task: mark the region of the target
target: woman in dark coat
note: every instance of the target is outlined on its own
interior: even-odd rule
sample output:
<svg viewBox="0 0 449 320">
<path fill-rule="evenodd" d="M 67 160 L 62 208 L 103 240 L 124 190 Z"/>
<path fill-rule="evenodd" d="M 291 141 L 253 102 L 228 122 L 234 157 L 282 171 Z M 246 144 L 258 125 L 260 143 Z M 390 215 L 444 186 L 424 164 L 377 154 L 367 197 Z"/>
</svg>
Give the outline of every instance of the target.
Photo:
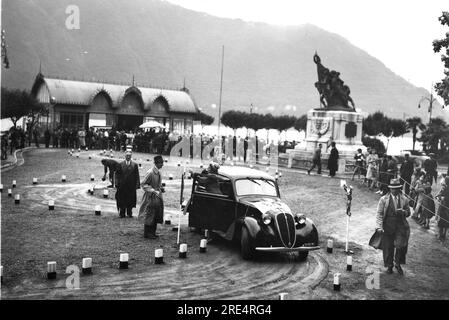
<svg viewBox="0 0 449 320">
<path fill-rule="evenodd" d="M 444 241 L 446 238 L 447 229 L 449 228 L 449 176 L 446 176 L 442 184 L 442 188 L 436 197 L 439 201 L 439 204 L 437 214 L 439 233 L 439 240 Z"/>
<path fill-rule="evenodd" d="M 328 161 L 328 169 L 330 173 L 329 176 L 334 178 L 336 171 L 338 171 L 338 163 L 339 155 L 335 142 L 332 142 L 331 145 L 332 148 L 330 154 Z"/>
</svg>

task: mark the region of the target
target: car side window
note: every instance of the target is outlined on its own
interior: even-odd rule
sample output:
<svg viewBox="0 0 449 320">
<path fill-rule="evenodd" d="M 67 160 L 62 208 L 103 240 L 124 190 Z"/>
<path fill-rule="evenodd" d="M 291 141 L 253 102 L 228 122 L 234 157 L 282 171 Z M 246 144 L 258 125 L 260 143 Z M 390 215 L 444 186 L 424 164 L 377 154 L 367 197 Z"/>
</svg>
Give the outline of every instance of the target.
<svg viewBox="0 0 449 320">
<path fill-rule="evenodd" d="M 195 191 L 201 193 L 208 193 L 220 195 L 232 196 L 233 192 L 232 189 L 232 185 L 230 180 L 213 174 L 209 174 L 207 175 L 202 175 L 198 177 L 197 185 L 196 186 Z"/>
</svg>

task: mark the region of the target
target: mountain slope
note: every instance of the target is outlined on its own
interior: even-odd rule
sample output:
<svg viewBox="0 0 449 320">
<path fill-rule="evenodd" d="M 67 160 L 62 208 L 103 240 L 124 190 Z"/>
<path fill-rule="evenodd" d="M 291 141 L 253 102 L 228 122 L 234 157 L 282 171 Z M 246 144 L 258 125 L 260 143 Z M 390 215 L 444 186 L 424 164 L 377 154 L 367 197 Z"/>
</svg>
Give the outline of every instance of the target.
<svg viewBox="0 0 449 320">
<path fill-rule="evenodd" d="M 318 94 L 314 86 L 317 76 L 312 54 L 317 50 L 324 65 L 341 73 L 341 78 L 349 85 L 357 108 L 369 113 L 380 110 L 395 117 L 418 115 L 427 120 L 426 108 L 417 109 L 418 102 L 427 91 L 412 85 L 386 68 L 381 62 L 351 44 L 344 38 L 311 25 L 284 27 L 219 18 L 185 9 L 160 0 L 57 0 L 3 0 L 2 18 L 7 34 L 11 69 L 2 71 L 3 86 L 30 88 L 41 62 L 43 73 L 48 76 L 61 76 L 89 80 L 95 79 L 110 82 L 125 82 L 131 84 L 133 74 L 138 84 L 168 87 L 181 87 L 185 78 L 186 84 L 198 105 L 211 114 L 218 112 L 210 108 L 210 104 L 218 104 L 220 84 L 221 50 L 225 46 L 223 94 L 223 110 L 252 104 L 258 108 L 258 112 L 266 112 L 268 107 L 275 107 L 274 114 L 287 113 L 285 105 L 296 105 L 295 115 L 301 115 L 311 108 L 319 106 Z M 67 6 L 74 4 L 80 8 L 80 30 L 68 30 L 65 26 Z M 435 108 L 434 115 L 441 114 L 441 108 Z"/>
</svg>

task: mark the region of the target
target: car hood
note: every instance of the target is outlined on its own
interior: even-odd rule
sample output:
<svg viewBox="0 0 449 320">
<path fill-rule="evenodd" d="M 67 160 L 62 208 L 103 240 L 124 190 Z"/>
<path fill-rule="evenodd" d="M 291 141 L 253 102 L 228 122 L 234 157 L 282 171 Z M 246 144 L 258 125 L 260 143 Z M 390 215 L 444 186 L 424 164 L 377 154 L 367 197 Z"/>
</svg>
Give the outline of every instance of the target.
<svg viewBox="0 0 449 320">
<path fill-rule="evenodd" d="M 257 209 L 262 213 L 269 213 L 267 212 L 276 213 L 292 213 L 290 208 L 282 200 L 278 198 L 258 196 L 253 196 L 249 197 L 241 198 L 240 202 L 251 206 Z"/>
</svg>

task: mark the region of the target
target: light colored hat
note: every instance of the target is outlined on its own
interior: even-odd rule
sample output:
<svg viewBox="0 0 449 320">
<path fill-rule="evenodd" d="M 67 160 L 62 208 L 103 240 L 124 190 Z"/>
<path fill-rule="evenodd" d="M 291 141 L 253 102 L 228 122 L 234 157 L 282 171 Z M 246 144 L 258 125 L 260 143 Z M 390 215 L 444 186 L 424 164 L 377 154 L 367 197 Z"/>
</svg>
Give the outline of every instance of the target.
<svg viewBox="0 0 449 320">
<path fill-rule="evenodd" d="M 388 187 L 391 189 L 395 189 L 402 188 L 402 184 L 400 183 L 399 179 L 392 179 L 391 178 L 390 183 Z"/>
</svg>

